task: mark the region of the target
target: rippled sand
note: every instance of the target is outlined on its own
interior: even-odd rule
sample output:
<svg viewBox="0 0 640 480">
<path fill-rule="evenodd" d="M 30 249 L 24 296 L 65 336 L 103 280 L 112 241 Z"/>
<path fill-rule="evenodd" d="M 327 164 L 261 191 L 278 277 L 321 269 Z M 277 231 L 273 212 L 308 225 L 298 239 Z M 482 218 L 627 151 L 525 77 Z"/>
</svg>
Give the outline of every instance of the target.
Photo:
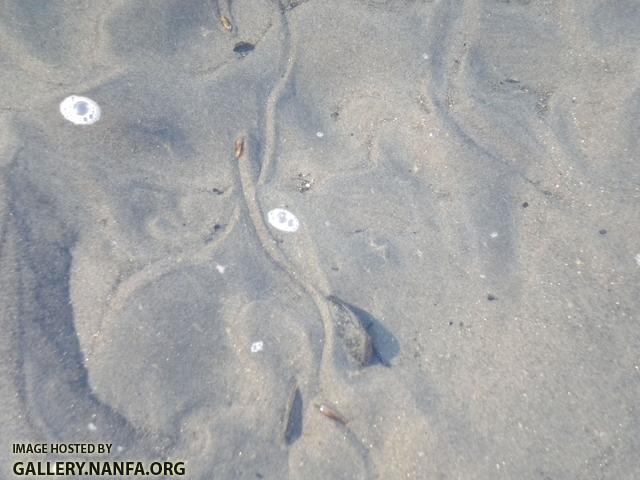
<svg viewBox="0 0 640 480">
<path fill-rule="evenodd" d="M 424 0 L 243 0 L 37 1 L 6 0 L 0 8 L 0 420 L 0 473 L 10 477 L 12 442 L 107 442 L 120 447 L 111 460 L 185 460 L 188 479 L 539 479 L 640 479 L 640 323 L 640 28 L 638 1 Z M 58 104 L 71 94 L 87 96 L 102 106 L 102 119 L 92 126 L 75 126 L 59 115 Z M 288 209 L 300 223 L 296 232 L 280 232 L 266 221 L 269 210 Z"/>
</svg>

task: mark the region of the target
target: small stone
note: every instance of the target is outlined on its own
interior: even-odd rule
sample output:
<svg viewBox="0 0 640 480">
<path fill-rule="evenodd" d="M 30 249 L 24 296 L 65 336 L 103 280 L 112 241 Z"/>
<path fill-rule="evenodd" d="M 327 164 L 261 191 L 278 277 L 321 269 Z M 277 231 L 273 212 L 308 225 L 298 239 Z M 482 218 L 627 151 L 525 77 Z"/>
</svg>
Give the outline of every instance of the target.
<svg viewBox="0 0 640 480">
<path fill-rule="evenodd" d="M 254 50 L 255 46 L 251 43 L 242 41 L 237 43 L 236 44 L 233 49 L 233 50 L 239 57 L 243 57 L 247 56 L 250 52 Z"/>
</svg>

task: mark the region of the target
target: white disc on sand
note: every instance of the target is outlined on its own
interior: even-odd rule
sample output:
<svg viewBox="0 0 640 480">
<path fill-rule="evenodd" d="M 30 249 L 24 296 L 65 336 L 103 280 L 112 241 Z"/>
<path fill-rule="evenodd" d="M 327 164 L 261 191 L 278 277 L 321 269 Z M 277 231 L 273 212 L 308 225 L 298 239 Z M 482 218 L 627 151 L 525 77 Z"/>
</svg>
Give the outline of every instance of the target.
<svg viewBox="0 0 640 480">
<path fill-rule="evenodd" d="M 60 104 L 60 112 L 65 119 L 77 125 L 90 125 L 95 123 L 101 118 L 101 110 L 99 105 L 94 101 L 86 97 L 71 95 L 63 100 Z"/>
<path fill-rule="evenodd" d="M 290 212 L 284 209 L 280 208 L 276 208 L 268 212 L 268 221 L 270 225 L 279 230 L 286 232 L 294 232 L 298 230 L 299 226 L 299 220 Z"/>
</svg>

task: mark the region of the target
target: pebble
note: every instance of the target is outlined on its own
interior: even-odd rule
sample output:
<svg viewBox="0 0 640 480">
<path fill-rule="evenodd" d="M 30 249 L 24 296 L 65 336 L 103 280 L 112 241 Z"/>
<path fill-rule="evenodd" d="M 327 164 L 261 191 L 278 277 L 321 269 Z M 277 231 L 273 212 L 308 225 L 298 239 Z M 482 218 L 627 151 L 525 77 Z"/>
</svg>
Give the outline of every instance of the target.
<svg viewBox="0 0 640 480">
<path fill-rule="evenodd" d="M 244 57 L 254 50 L 255 46 L 255 45 L 248 42 L 242 41 L 237 43 L 236 43 L 233 49 L 234 52 L 240 57 Z"/>
</svg>

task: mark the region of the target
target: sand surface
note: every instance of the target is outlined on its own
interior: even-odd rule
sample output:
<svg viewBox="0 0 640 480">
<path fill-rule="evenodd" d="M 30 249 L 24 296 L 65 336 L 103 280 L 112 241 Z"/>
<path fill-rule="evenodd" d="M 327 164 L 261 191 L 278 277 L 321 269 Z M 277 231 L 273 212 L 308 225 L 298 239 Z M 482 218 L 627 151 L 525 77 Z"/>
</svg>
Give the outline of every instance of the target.
<svg viewBox="0 0 640 480">
<path fill-rule="evenodd" d="M 0 478 L 11 478 L 12 442 L 109 442 L 117 449 L 110 459 L 186 461 L 189 479 L 638 479 L 640 472 L 640 3 L 636 0 L 280 0 L 70 0 L 66 1 L 4 0 L 0 8 Z M 89 127 L 64 120 L 57 107 L 67 95 L 86 95 L 102 107 L 102 119 Z M 288 209 L 300 222 L 296 232 L 280 232 L 267 222 L 269 210 Z"/>
</svg>

